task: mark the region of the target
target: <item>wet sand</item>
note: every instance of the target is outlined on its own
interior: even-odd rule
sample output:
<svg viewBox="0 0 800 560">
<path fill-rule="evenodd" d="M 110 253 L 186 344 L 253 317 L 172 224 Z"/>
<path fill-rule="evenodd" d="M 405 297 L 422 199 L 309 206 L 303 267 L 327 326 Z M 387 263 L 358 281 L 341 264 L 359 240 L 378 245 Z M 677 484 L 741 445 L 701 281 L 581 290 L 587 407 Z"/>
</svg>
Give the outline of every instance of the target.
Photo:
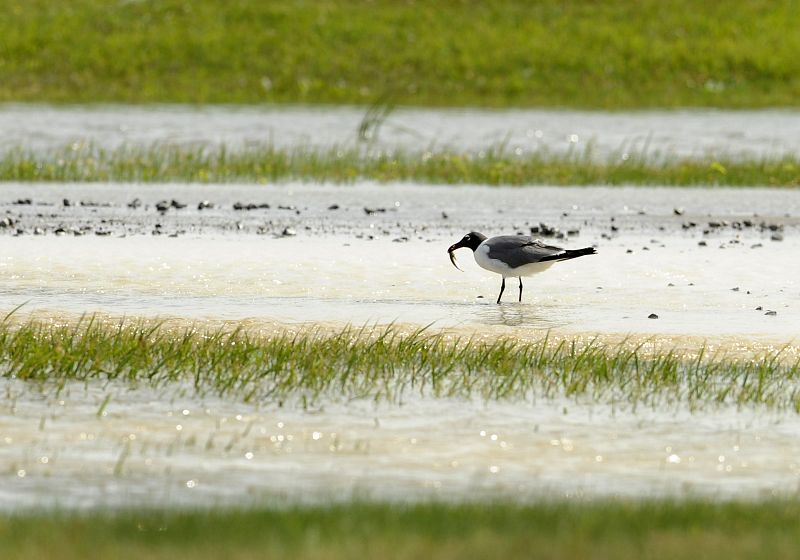
<svg viewBox="0 0 800 560">
<path fill-rule="evenodd" d="M 658 335 L 715 340 L 726 338 L 767 345 L 794 343 L 800 319 L 800 265 L 798 261 L 800 194 L 789 190 L 513 188 L 390 186 L 328 187 L 293 185 L 268 187 L 51 185 L 7 186 L 0 208 L 14 224 L 0 229 L 4 253 L 0 257 L 0 304 L 7 309 L 25 302 L 25 312 L 79 313 L 301 324 L 386 324 L 395 322 L 524 337 L 550 330 L 569 335 Z M 500 278 L 477 267 L 467 249 L 457 253 L 465 273 L 452 268 L 445 249 L 470 229 L 495 234 L 541 230 L 540 221 L 559 233 L 542 239 L 568 247 L 596 246 L 600 254 L 558 264 L 543 274 L 525 279 L 523 303 L 518 303 L 516 285 L 508 289 L 502 306 L 495 305 Z M 164 199 L 187 205 L 159 212 L 155 206 Z M 214 208 L 197 209 L 202 200 L 213 201 Z M 235 210 L 237 204 L 270 207 Z M 142 203 L 134 209 L 128 206 L 133 199 Z"/>
</svg>

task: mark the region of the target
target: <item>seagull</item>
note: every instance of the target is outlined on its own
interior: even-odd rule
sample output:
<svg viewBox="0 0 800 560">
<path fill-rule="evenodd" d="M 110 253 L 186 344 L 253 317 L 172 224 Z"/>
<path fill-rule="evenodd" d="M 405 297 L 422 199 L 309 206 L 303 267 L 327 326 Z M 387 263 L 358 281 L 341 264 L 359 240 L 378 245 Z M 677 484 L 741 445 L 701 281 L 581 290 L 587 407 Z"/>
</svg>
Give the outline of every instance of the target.
<svg viewBox="0 0 800 560">
<path fill-rule="evenodd" d="M 457 243 L 448 248 L 448 254 L 453 265 L 460 270 L 455 259 L 454 250 L 465 247 L 472 249 L 476 263 L 484 269 L 500 274 L 502 278 L 501 288 L 497 300 L 499 305 L 504 290 L 506 277 L 519 277 L 519 301 L 522 302 L 522 276 L 529 276 L 544 271 L 554 263 L 596 253 L 596 249 L 592 247 L 570 250 L 545 244 L 539 239 L 524 235 L 507 235 L 488 238 L 479 232 L 469 232 Z"/>
</svg>

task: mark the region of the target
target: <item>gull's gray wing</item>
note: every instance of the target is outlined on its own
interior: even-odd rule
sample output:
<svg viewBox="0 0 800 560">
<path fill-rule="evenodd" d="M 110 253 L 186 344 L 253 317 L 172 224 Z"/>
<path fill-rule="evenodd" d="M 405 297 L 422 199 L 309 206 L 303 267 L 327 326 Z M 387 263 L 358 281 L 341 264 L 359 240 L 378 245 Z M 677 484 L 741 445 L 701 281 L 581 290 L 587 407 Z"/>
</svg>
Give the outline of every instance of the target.
<svg viewBox="0 0 800 560">
<path fill-rule="evenodd" d="M 545 261 L 558 260 L 561 256 L 567 254 L 565 249 L 545 244 L 541 240 L 528 236 L 509 236 L 494 237 L 484 242 L 488 248 L 488 257 L 504 262 L 512 269 L 525 265 Z"/>
</svg>

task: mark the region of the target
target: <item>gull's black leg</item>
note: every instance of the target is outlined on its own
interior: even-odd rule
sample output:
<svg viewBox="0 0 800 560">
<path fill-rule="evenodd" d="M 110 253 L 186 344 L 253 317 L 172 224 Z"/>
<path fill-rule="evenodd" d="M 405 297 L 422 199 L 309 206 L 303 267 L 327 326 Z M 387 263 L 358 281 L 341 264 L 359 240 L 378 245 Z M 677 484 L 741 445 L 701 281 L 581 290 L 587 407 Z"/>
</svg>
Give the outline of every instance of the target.
<svg viewBox="0 0 800 560">
<path fill-rule="evenodd" d="M 500 293 L 498 296 L 497 302 L 495 303 L 499 304 L 504 290 L 505 288 L 505 277 L 503 277 L 502 280 Z"/>
<path fill-rule="evenodd" d="M 523 286 L 521 277 L 518 277 L 519 281 L 519 302 L 523 301 L 522 300 L 522 296 Z"/>
</svg>

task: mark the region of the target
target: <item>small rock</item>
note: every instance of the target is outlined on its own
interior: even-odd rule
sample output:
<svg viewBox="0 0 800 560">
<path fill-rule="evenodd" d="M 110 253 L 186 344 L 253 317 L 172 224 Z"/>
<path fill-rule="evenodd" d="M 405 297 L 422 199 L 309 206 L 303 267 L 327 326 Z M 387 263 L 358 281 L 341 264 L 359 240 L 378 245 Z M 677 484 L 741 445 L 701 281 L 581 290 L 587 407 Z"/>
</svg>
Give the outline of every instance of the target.
<svg viewBox="0 0 800 560">
<path fill-rule="evenodd" d="M 245 204 L 240 202 L 235 202 L 232 209 L 239 211 L 240 210 L 245 210 L 250 211 L 248 210 L 263 209 L 269 209 L 270 205 L 266 203 L 258 204 L 253 203 L 249 203 Z"/>
<path fill-rule="evenodd" d="M 326 208 L 330 211 L 338 210 L 341 207 L 337 204 L 333 204 Z"/>
<path fill-rule="evenodd" d="M 375 213 L 384 213 L 386 212 L 386 208 L 376 207 L 377 208 L 372 208 L 364 207 L 363 209 L 366 215 L 371 215 Z"/>
<path fill-rule="evenodd" d="M 171 205 L 168 201 L 162 200 L 157 203 L 156 206 L 157 211 L 164 213 L 171 207 Z"/>
<path fill-rule="evenodd" d="M 293 228 L 287 227 L 282 231 L 281 236 L 286 237 L 295 236 L 297 235 L 296 231 Z"/>
<path fill-rule="evenodd" d="M 740 288 L 739 287 L 735 287 L 730 290 L 736 292 L 740 291 Z"/>
<path fill-rule="evenodd" d="M 707 246 L 707 242 L 703 240 L 702 240 L 698 242 L 698 246 L 702 246 L 703 247 Z"/>
<path fill-rule="evenodd" d="M 409 241 L 409 238 L 405 236 L 404 236 L 393 239 L 392 241 L 396 243 L 407 242 Z"/>
<path fill-rule="evenodd" d="M 680 216 L 684 214 L 684 209 L 682 208 L 674 208 L 673 211 L 674 215 Z"/>
<path fill-rule="evenodd" d="M 777 311 L 771 310 L 767 310 L 764 315 L 767 316 L 775 316 L 777 315 Z"/>
<path fill-rule="evenodd" d="M 170 206 L 175 209 L 182 209 L 186 207 L 187 205 L 178 201 L 174 199 L 172 199 L 170 203 Z"/>
<path fill-rule="evenodd" d="M 17 205 L 31 205 L 32 203 L 32 199 L 28 198 L 24 199 L 19 199 L 13 202 L 12 204 Z"/>
<path fill-rule="evenodd" d="M 66 198 L 65 197 L 62 201 L 62 205 L 65 207 L 69 207 L 73 205 L 72 204 L 70 200 Z"/>
<path fill-rule="evenodd" d="M 42 227 L 35 227 L 33 231 L 33 234 L 36 235 L 42 235 L 45 233 Z"/>
<path fill-rule="evenodd" d="M 199 201 L 197 209 L 200 211 L 205 209 L 209 209 L 214 207 L 213 203 L 207 200 L 205 200 L 200 202 Z"/>
<path fill-rule="evenodd" d="M 763 306 L 757 306 L 754 310 L 761 311 L 763 310 Z"/>
<path fill-rule="evenodd" d="M 142 206 L 142 201 L 138 198 L 137 198 L 127 204 L 128 208 L 135 209 L 136 209 Z"/>
<path fill-rule="evenodd" d="M 449 217 L 447 213 L 443 211 L 441 214 L 442 219 L 448 219 Z"/>
<path fill-rule="evenodd" d="M 660 317 L 657 314 L 653 313 L 652 313 L 648 315 L 648 319 L 657 319 Z"/>
<path fill-rule="evenodd" d="M 776 232 L 771 235 L 770 239 L 773 241 L 779 242 L 784 240 L 784 238 L 783 234 L 779 233 Z"/>
</svg>

